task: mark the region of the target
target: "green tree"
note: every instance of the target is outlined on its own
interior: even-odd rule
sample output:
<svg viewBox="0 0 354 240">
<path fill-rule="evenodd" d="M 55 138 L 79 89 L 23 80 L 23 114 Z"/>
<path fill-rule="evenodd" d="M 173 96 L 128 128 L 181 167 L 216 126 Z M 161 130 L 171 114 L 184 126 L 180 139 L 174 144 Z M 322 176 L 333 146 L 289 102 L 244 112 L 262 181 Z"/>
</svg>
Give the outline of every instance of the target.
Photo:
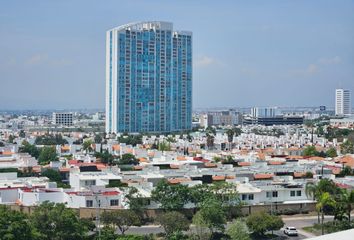
<svg viewBox="0 0 354 240">
<path fill-rule="evenodd" d="M 141 219 L 144 218 L 144 209 L 145 211 L 147 204 L 148 206 L 148 199 L 144 198 L 140 193 L 137 188 L 133 187 L 129 187 L 127 190 L 127 194 L 125 196 L 126 199 L 130 209 L 136 213 Z"/>
<path fill-rule="evenodd" d="M 354 174 L 354 171 L 350 168 L 352 167 L 346 166 L 341 170 L 341 171 L 339 175 L 339 176 L 343 177 L 345 176 L 349 176 Z"/>
<path fill-rule="evenodd" d="M 233 149 L 232 148 L 233 136 L 234 138 L 235 133 L 233 129 L 228 129 L 226 132 L 228 140 L 229 146 L 229 150 Z"/>
<path fill-rule="evenodd" d="M 92 140 L 87 140 L 83 142 L 82 147 L 83 145 L 83 150 L 87 153 L 89 153 L 93 151 L 93 150 L 92 146 L 93 142 Z"/>
<path fill-rule="evenodd" d="M 43 147 L 41 150 L 38 158 L 39 164 L 43 165 L 47 164 L 52 161 L 57 161 L 58 159 L 55 147 Z"/>
<path fill-rule="evenodd" d="M 127 153 L 122 155 L 119 161 L 119 164 L 124 165 L 138 165 L 139 163 L 139 162 L 135 157 L 134 155 L 130 153 Z"/>
<path fill-rule="evenodd" d="M 45 135 L 36 137 L 35 144 L 38 145 L 61 145 L 68 144 L 67 140 L 63 138 L 61 134 L 56 134 L 54 135 L 48 134 Z"/>
<path fill-rule="evenodd" d="M 353 154 L 354 152 L 354 146 L 353 142 L 352 142 L 348 140 L 345 141 L 345 142 L 340 145 L 341 149 L 341 153 L 344 154 Z"/>
<path fill-rule="evenodd" d="M 125 143 L 126 145 L 130 145 L 135 146 L 139 144 L 142 144 L 142 135 L 138 134 L 140 135 L 123 135 L 117 138 L 117 139 L 119 142 L 120 143 Z"/>
<path fill-rule="evenodd" d="M 114 165 L 114 161 L 115 159 L 113 155 L 108 152 L 108 150 L 106 150 L 101 153 L 102 152 L 95 152 L 95 157 L 99 159 L 102 163 L 106 163 L 110 165 Z"/>
<path fill-rule="evenodd" d="M 10 135 L 9 134 L 8 141 L 8 142 L 12 144 L 13 142 L 14 144 L 15 136 L 11 135 Z"/>
<path fill-rule="evenodd" d="M 31 155 L 33 157 L 37 159 L 38 158 L 40 154 L 40 150 L 34 145 L 33 145 L 28 142 L 24 140 L 22 143 L 22 144 L 19 148 L 19 152 L 23 153 L 27 153 Z"/>
<path fill-rule="evenodd" d="M 62 178 L 59 172 L 55 170 L 51 169 L 46 169 L 42 174 L 42 176 L 48 177 L 50 181 L 57 182 L 61 182 L 62 180 Z"/>
<path fill-rule="evenodd" d="M 36 233 L 32 226 L 29 222 L 28 216 L 20 212 L 11 210 L 5 205 L 0 205 L 0 239 L 12 240 L 23 239 L 30 240 L 35 239 Z"/>
<path fill-rule="evenodd" d="M 353 208 L 354 202 L 354 190 L 347 190 L 345 189 L 341 191 L 340 200 L 345 205 L 347 212 L 348 222 L 350 225 L 351 219 L 351 212 Z"/>
<path fill-rule="evenodd" d="M 157 221 L 163 228 L 167 236 L 171 236 L 173 233 L 188 230 L 189 226 L 189 222 L 188 221 L 184 215 L 178 212 L 174 211 L 171 211 L 160 214 L 157 218 Z"/>
<path fill-rule="evenodd" d="M 231 240 L 250 240 L 250 234 L 247 226 L 243 220 L 237 219 L 238 220 L 234 220 L 230 225 L 227 230 L 227 234 L 230 236 Z"/>
<path fill-rule="evenodd" d="M 325 192 L 321 194 L 320 197 L 317 202 L 316 206 L 317 212 L 318 210 L 321 214 L 321 222 L 322 236 L 324 233 L 324 222 L 325 208 L 328 207 L 334 207 L 336 203 L 334 199 L 330 193 L 326 192 Z"/>
<path fill-rule="evenodd" d="M 151 198 L 152 200 L 161 204 L 161 208 L 167 210 L 177 210 L 182 209 L 185 204 L 190 201 L 190 191 L 188 187 L 189 186 L 177 184 L 179 185 L 171 185 L 165 180 L 161 180 L 154 189 L 151 194 Z"/>
<path fill-rule="evenodd" d="M 39 235 L 39 239 L 52 240 L 77 240 L 86 239 L 88 232 L 88 227 L 85 222 L 81 221 L 80 219 L 72 209 L 66 208 L 64 204 L 58 204 L 47 202 L 45 202 L 36 208 L 31 216 L 31 222 L 38 231 Z"/>
<path fill-rule="evenodd" d="M 208 227 L 208 228 L 212 234 L 218 231 L 224 231 L 225 227 L 224 226 L 226 223 L 226 215 L 221 202 L 213 198 L 209 198 L 211 199 L 206 199 L 201 205 L 201 206 L 200 210 L 196 213 L 200 215 L 199 217 L 202 224 Z"/>
<path fill-rule="evenodd" d="M 104 224 L 114 228 L 118 228 L 122 234 L 123 235 L 125 235 L 125 232 L 132 226 L 140 226 L 141 224 L 139 217 L 131 210 L 116 210 L 118 211 L 114 211 L 104 212 L 101 217 L 102 221 Z"/>
<path fill-rule="evenodd" d="M 100 134 L 95 134 L 94 138 L 94 142 L 97 144 L 103 143 L 102 142 L 103 138 L 102 137 Z"/>
<path fill-rule="evenodd" d="M 25 138 L 26 135 L 24 130 L 21 130 L 19 133 L 19 137 L 24 138 Z"/>
<path fill-rule="evenodd" d="M 213 134 L 211 134 L 207 133 L 207 138 L 206 142 L 207 140 L 207 145 L 208 149 L 212 149 L 214 146 L 214 140 L 215 138 Z"/>
<path fill-rule="evenodd" d="M 161 151 L 169 151 L 171 150 L 171 146 L 170 142 L 162 141 L 164 142 L 159 143 L 158 146 L 158 150 Z"/>
<path fill-rule="evenodd" d="M 303 151 L 303 155 L 306 156 L 316 156 L 320 153 L 316 150 L 315 146 L 307 146 Z"/>
<path fill-rule="evenodd" d="M 272 235 L 274 230 L 275 231 L 276 231 L 281 229 L 284 225 L 284 223 L 281 217 L 276 215 L 270 215 L 270 224 L 268 230 L 272 231 Z"/>
<path fill-rule="evenodd" d="M 247 217 L 246 222 L 247 225 L 250 230 L 255 234 L 260 236 L 264 236 L 267 231 L 279 230 L 284 224 L 281 218 L 281 217 L 275 215 L 271 215 L 265 212 L 256 212 L 258 213 L 253 213 Z"/>
<path fill-rule="evenodd" d="M 329 148 L 326 152 L 326 154 L 327 156 L 332 158 L 337 157 L 337 153 L 336 149 L 332 147 L 333 148 Z"/>
</svg>

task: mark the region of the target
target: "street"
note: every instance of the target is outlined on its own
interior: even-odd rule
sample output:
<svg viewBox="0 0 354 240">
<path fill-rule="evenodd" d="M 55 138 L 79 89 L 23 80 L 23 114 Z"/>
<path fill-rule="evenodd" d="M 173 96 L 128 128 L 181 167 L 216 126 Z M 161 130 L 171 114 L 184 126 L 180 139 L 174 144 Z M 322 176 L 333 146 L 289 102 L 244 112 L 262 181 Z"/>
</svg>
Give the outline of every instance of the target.
<svg viewBox="0 0 354 240">
<path fill-rule="evenodd" d="M 285 224 L 284 227 L 289 226 L 295 227 L 298 231 L 299 235 L 297 236 L 288 236 L 283 233 L 284 228 L 278 231 L 273 232 L 279 236 L 277 239 L 287 239 L 298 240 L 305 239 L 316 236 L 310 233 L 309 233 L 302 230 L 303 227 L 310 226 L 317 222 L 317 214 L 316 216 L 310 215 L 312 216 L 283 216 L 282 218 Z M 142 235 L 149 234 L 155 234 L 163 232 L 163 228 L 161 226 L 157 225 L 145 225 L 147 226 L 135 227 L 131 227 L 127 232 L 127 233 L 134 234 L 138 234 Z M 323 221 L 327 222 L 333 220 L 333 216 L 325 216 Z"/>
</svg>

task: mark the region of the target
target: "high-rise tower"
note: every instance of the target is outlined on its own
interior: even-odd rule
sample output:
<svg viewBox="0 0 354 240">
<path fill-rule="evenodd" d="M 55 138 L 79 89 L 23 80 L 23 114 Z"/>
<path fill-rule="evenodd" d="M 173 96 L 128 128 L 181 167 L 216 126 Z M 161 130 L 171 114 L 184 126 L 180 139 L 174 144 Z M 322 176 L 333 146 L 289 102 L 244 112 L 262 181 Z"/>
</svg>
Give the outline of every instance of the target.
<svg viewBox="0 0 354 240">
<path fill-rule="evenodd" d="M 335 114 L 339 116 L 348 115 L 352 114 L 351 113 L 351 97 L 350 92 L 349 90 L 341 89 L 336 89 L 335 100 Z"/>
<path fill-rule="evenodd" d="M 174 31 L 172 23 L 166 22 L 141 22 L 124 25 L 107 31 L 106 38 L 106 133 L 129 132 L 168 132 L 190 130 L 192 125 L 192 33 L 187 31 Z"/>
</svg>

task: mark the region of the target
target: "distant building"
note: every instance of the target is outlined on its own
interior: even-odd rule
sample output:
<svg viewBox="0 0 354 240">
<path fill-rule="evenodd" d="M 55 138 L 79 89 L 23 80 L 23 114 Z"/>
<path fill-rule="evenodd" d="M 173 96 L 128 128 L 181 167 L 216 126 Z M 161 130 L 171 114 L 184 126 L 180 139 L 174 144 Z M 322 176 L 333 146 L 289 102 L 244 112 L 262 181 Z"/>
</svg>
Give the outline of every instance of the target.
<svg viewBox="0 0 354 240">
<path fill-rule="evenodd" d="M 350 90 L 340 89 L 336 89 L 335 96 L 335 113 L 337 116 L 350 115 L 351 113 L 351 95 Z"/>
<path fill-rule="evenodd" d="M 107 31 L 106 38 L 106 133 L 126 132 L 130 133 L 145 132 L 172 132 L 188 130 L 192 129 L 192 33 L 187 31 L 174 31 L 172 23 L 153 21 L 127 24 Z"/>
<path fill-rule="evenodd" d="M 229 126 L 242 124 L 242 116 L 243 115 L 238 112 L 232 110 L 229 110 L 225 111 L 215 111 L 206 113 L 201 115 L 200 118 L 200 124 L 202 127 L 215 126 L 220 125 Z"/>
<path fill-rule="evenodd" d="M 271 118 L 281 114 L 277 107 L 255 107 L 251 109 L 251 116 L 255 118 L 259 118 L 257 117 L 264 118 Z"/>
<path fill-rule="evenodd" d="M 56 125 L 68 126 L 72 126 L 73 124 L 73 113 L 53 113 L 52 118 L 52 123 Z"/>
<path fill-rule="evenodd" d="M 274 107 L 255 107 L 251 109 L 251 115 L 249 116 L 244 118 L 243 123 L 246 124 L 256 124 L 269 126 L 274 125 L 299 125 L 303 124 L 304 120 L 304 116 L 292 115 L 287 115 L 281 114 L 281 113 L 278 108 Z"/>
</svg>

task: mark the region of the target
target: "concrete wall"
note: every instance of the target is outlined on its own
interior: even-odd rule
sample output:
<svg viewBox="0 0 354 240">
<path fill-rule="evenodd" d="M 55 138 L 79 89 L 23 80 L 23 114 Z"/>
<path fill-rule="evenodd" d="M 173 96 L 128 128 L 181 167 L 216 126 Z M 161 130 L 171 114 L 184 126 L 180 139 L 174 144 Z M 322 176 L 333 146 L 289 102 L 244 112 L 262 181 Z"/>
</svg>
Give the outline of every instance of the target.
<svg viewBox="0 0 354 240">
<path fill-rule="evenodd" d="M 299 204 L 284 204 L 262 205 L 255 205 L 243 206 L 241 210 L 242 214 L 246 216 L 252 213 L 264 211 L 268 212 L 272 211 L 276 213 L 283 213 L 291 211 L 295 213 L 304 213 L 311 212 L 315 211 L 315 203 Z M 81 208 L 77 209 L 72 209 L 77 212 L 80 218 L 87 218 L 91 219 L 95 218 L 97 212 L 97 208 Z M 35 206 L 25 207 L 27 206 L 10 205 L 10 209 L 19 211 L 30 214 L 33 212 L 36 207 Z M 164 211 L 160 209 L 152 209 L 145 211 L 146 216 L 153 218 L 160 213 Z M 184 209 L 183 211 L 187 216 L 192 215 L 197 211 L 194 209 Z M 124 209 L 105 209 L 101 208 L 100 213 L 107 211 L 124 211 Z"/>
</svg>

